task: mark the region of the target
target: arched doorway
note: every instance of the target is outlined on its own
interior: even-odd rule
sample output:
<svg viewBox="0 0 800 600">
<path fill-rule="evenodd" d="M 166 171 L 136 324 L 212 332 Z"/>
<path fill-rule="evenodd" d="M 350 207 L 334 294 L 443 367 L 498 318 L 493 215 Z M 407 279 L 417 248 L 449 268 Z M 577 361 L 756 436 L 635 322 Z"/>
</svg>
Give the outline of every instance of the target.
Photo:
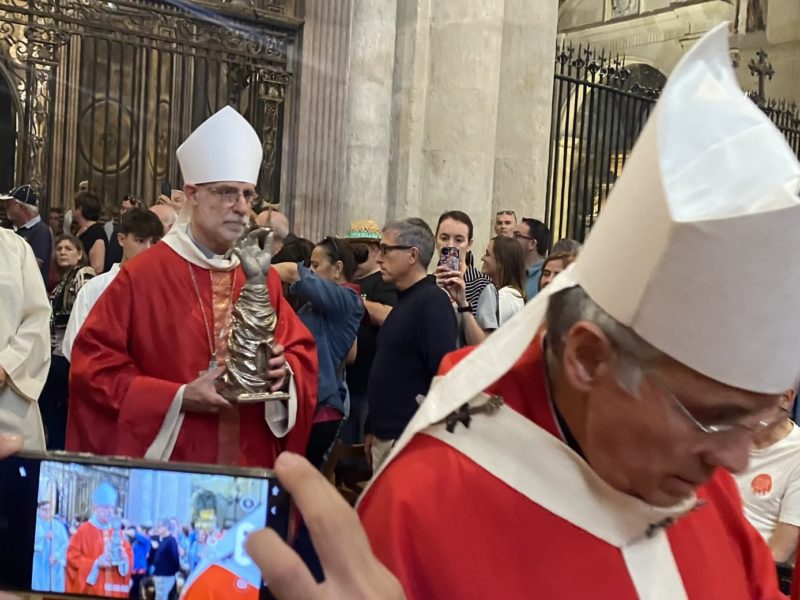
<svg viewBox="0 0 800 600">
<path fill-rule="evenodd" d="M 4 73 L 0 70 L 0 191 L 4 192 L 10 190 L 15 184 L 15 163 L 17 132 L 17 113 L 14 93 Z"/>
</svg>

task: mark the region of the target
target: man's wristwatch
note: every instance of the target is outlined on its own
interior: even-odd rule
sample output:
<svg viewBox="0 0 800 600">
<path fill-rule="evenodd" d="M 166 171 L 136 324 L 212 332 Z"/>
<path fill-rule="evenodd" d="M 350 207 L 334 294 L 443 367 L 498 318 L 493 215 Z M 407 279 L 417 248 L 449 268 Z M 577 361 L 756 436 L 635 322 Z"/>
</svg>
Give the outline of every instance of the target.
<svg viewBox="0 0 800 600">
<path fill-rule="evenodd" d="M 457 308 L 457 312 L 460 313 L 464 313 L 471 312 L 471 307 L 469 304 L 466 306 L 460 306 Z"/>
</svg>

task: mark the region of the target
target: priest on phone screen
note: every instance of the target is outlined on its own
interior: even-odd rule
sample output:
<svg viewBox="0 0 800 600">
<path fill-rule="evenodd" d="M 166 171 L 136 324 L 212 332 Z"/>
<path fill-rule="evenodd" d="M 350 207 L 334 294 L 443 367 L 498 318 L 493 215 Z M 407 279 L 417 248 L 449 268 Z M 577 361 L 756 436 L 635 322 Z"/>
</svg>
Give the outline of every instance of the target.
<svg viewBox="0 0 800 600">
<path fill-rule="evenodd" d="M 102 482 L 97 486 L 92 495 L 93 512 L 89 520 L 80 526 L 74 536 L 70 539 L 67 551 L 66 593 L 90 595 L 115 598 L 128 598 L 130 589 L 133 560 L 132 548 L 123 533 L 120 520 L 117 515 L 119 498 L 116 489 L 107 482 Z"/>
</svg>

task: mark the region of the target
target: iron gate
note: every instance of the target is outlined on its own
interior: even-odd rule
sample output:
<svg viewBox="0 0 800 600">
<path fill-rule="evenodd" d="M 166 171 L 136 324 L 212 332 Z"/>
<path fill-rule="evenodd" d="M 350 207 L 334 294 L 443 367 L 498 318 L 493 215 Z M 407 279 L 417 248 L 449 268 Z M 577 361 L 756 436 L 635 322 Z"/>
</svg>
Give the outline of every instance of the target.
<svg viewBox="0 0 800 600">
<path fill-rule="evenodd" d="M 150 202 L 158 197 L 161 183 L 181 184 L 174 150 L 199 123 L 228 103 L 238 107 L 259 133 L 265 150 L 258 192 L 269 201 L 278 201 L 285 90 L 290 81 L 289 52 L 296 35 L 296 25 L 278 16 L 283 13 L 285 0 L 260 0 L 266 7 L 243 16 L 225 16 L 219 11 L 228 5 L 210 6 L 202 2 L 165 4 L 141 0 L 0 0 L 0 63 L 16 114 L 14 183 L 29 182 L 40 189 L 47 205 L 68 206 L 79 181 L 86 181 L 108 204 L 116 206 L 124 194 L 135 194 Z"/>
<path fill-rule="evenodd" d="M 785 136 L 791 148 L 800 160 L 800 107 L 795 103 L 784 100 L 770 99 L 761 99 L 758 93 L 748 93 L 748 95 L 762 110 Z"/>
<path fill-rule="evenodd" d="M 557 49 L 549 157 L 545 222 L 549 228 L 553 242 L 564 237 L 584 241 L 600 211 L 656 101 L 666 79 L 661 73 L 647 65 L 626 66 L 620 57 L 610 57 L 589 47 L 568 47 Z"/>
<path fill-rule="evenodd" d="M 626 65 L 620 57 L 609 58 L 589 47 L 569 47 L 557 49 L 550 142 L 545 222 L 550 229 L 553 242 L 563 238 L 572 238 L 582 242 L 588 234 L 650 113 L 666 80 L 662 74 L 647 65 Z M 795 103 L 763 97 L 764 72 L 759 78 L 759 90 L 747 94 L 781 131 L 796 154 L 800 159 L 800 109 Z M 758 55 L 765 64 L 767 55 L 761 50 Z"/>
</svg>

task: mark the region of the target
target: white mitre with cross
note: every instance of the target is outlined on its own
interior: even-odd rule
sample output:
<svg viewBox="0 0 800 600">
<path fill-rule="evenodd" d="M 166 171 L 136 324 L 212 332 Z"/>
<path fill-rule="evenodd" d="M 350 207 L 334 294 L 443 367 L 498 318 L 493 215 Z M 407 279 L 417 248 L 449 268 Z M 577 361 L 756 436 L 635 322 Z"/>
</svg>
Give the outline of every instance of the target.
<svg viewBox="0 0 800 600">
<path fill-rule="evenodd" d="M 726 23 L 705 35 L 675 68 L 578 259 L 491 337 L 432 385 L 429 394 L 392 452 L 393 458 L 414 434 L 441 420 L 487 388 L 511 369 L 532 341 L 543 320 L 551 294 L 579 284 L 598 305 L 659 350 L 692 369 L 718 382 L 753 392 L 778 394 L 795 385 L 800 377 L 797 349 L 800 342 L 800 272 L 796 265 L 797 236 L 800 231 L 800 166 L 783 135 L 740 89 L 729 58 Z"/>
<path fill-rule="evenodd" d="M 231 106 L 225 106 L 196 128 L 177 150 L 177 156 L 185 183 L 194 184 L 222 181 L 232 181 L 256 184 L 262 163 L 263 151 L 259 137 L 249 122 Z"/>
</svg>

